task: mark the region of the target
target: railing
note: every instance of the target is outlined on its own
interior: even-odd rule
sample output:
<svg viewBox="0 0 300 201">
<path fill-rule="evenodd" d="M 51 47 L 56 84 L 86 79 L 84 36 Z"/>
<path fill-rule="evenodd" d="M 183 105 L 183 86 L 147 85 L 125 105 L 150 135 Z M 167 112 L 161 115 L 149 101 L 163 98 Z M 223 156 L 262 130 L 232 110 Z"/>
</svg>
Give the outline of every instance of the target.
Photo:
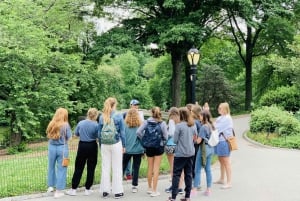
<svg viewBox="0 0 300 201">
<path fill-rule="evenodd" d="M 45 192 L 47 188 L 47 173 L 48 159 L 47 142 L 43 142 L 39 143 L 30 145 L 30 152 L 22 153 L 14 155 L 8 155 L 4 154 L 4 150 L 2 150 L 2 154 L 0 156 L 0 198 L 6 197 L 26 194 L 34 192 Z M 74 171 L 74 165 L 78 143 L 78 139 L 72 139 L 69 146 L 71 163 L 69 167 L 67 173 L 67 185 L 70 186 L 71 182 L 72 175 Z M 98 162 L 95 173 L 95 183 L 100 183 L 100 154 L 98 154 Z M 84 184 L 86 172 L 84 172 L 82 177 L 80 186 L 83 186 Z"/>
</svg>

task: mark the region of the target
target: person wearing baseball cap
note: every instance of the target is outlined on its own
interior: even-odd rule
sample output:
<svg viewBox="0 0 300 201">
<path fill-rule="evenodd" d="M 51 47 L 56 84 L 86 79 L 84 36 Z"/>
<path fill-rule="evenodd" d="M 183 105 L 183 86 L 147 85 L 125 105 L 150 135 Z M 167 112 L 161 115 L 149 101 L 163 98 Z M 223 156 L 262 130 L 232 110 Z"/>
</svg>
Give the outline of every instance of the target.
<svg viewBox="0 0 300 201">
<path fill-rule="evenodd" d="M 133 98 L 130 102 L 130 106 L 138 106 L 140 104 L 138 100 L 134 99 Z"/>
<path fill-rule="evenodd" d="M 139 108 L 140 102 L 136 99 L 132 99 L 130 102 L 130 109 L 133 108 L 134 108 L 139 111 L 138 112 L 140 117 L 141 122 L 145 121 L 144 120 L 144 115 L 142 110 L 139 110 Z M 131 167 L 131 162 L 130 160 L 126 168 L 124 174 L 125 172 L 125 176 L 124 179 L 129 180 L 132 178 L 131 172 L 134 172 L 129 169 L 133 169 Z M 123 115 L 124 120 L 125 119 L 127 114 L 127 113 L 126 111 Z"/>
</svg>

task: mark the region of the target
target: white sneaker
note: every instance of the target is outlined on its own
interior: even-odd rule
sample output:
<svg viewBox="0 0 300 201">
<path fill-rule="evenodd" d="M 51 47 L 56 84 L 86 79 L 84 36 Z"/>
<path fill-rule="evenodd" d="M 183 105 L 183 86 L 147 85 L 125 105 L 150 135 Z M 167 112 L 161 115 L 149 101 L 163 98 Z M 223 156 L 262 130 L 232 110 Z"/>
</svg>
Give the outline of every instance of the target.
<svg viewBox="0 0 300 201">
<path fill-rule="evenodd" d="M 54 198 L 59 198 L 65 195 L 64 193 L 60 191 L 56 191 L 54 194 Z"/>
<path fill-rule="evenodd" d="M 152 197 L 156 197 L 160 195 L 160 193 L 156 191 L 157 192 L 153 192 L 149 195 Z"/>
<path fill-rule="evenodd" d="M 48 187 L 47 192 L 48 193 L 55 191 L 54 190 L 54 188 L 52 187 Z"/>
<path fill-rule="evenodd" d="M 91 190 L 85 189 L 84 195 L 88 196 L 92 194 L 93 192 L 93 190 L 89 189 Z"/>
<path fill-rule="evenodd" d="M 137 186 L 132 186 L 132 193 L 137 193 L 138 191 L 138 190 Z"/>
<path fill-rule="evenodd" d="M 66 190 L 66 194 L 72 196 L 76 196 L 76 189 L 71 189 L 67 191 Z"/>
</svg>

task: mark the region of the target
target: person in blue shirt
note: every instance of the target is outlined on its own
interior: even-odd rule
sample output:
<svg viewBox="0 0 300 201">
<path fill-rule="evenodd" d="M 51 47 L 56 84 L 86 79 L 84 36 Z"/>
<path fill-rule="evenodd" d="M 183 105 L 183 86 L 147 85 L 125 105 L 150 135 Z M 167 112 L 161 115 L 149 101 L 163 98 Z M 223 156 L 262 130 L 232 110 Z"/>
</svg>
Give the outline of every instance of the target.
<svg viewBox="0 0 300 201">
<path fill-rule="evenodd" d="M 100 192 L 102 192 L 103 198 L 107 198 L 111 191 L 116 199 L 120 198 L 124 196 L 124 190 L 122 181 L 123 170 L 122 165 L 123 153 L 125 153 L 126 138 L 125 137 L 125 127 L 123 118 L 122 114 L 116 114 L 117 101 L 114 97 L 110 97 L 105 100 L 103 109 L 102 114 L 99 119 L 98 130 L 99 143 L 101 147 L 101 155 L 102 161 L 101 165 L 102 169 L 101 176 Z M 110 124 L 112 118 L 116 129 L 116 133 L 114 137 L 114 142 L 109 144 L 103 141 L 101 132 L 104 125 Z"/>
<path fill-rule="evenodd" d="M 55 113 L 52 119 L 49 123 L 46 130 L 47 136 L 49 140 L 48 145 L 48 188 L 47 192 L 49 193 L 54 191 L 54 187 L 56 190 L 53 197 L 57 198 L 61 197 L 65 194 L 61 191 L 64 190 L 66 186 L 67 171 L 67 167 L 62 165 L 63 159 L 64 157 L 68 158 L 69 156 L 68 142 L 72 135 L 72 131 L 68 122 L 68 111 L 64 108 L 58 108 Z"/>
<path fill-rule="evenodd" d="M 85 195 L 90 195 L 93 190 L 90 189 L 93 183 L 95 170 L 97 164 L 98 148 L 97 142 L 98 134 L 98 125 L 97 120 L 99 113 L 96 108 L 90 108 L 87 113 L 87 117 L 85 120 L 81 120 L 77 125 L 75 129 L 75 136 L 79 136 L 79 141 L 77 153 L 75 161 L 75 168 L 72 179 L 72 188 L 66 192 L 68 195 L 75 196 L 76 194 L 76 190 L 78 187 L 86 164 L 87 166 L 87 175 L 85 185 Z"/>
<path fill-rule="evenodd" d="M 194 186 L 194 190 L 195 190 L 200 186 L 201 180 L 201 171 L 202 167 L 204 167 L 206 176 L 206 182 L 207 188 L 205 192 L 204 191 L 204 195 L 208 196 L 211 194 L 212 178 L 211 165 L 212 157 L 214 153 L 214 147 L 212 147 L 208 144 L 208 140 L 210 137 L 212 130 L 216 130 L 211 120 L 211 115 L 208 110 L 203 110 L 200 114 L 200 118 L 202 125 L 199 132 L 196 140 L 197 144 L 201 144 L 201 147 L 197 153 L 196 160 L 195 169 Z M 203 160 L 202 162 L 202 157 L 205 157 L 205 163 Z M 203 150 L 202 148 L 203 145 Z"/>
<path fill-rule="evenodd" d="M 145 121 L 144 120 L 144 115 L 142 110 L 139 110 L 139 108 L 140 102 L 138 100 L 134 99 L 133 98 L 130 102 L 130 109 L 136 109 L 138 112 L 141 122 Z M 125 175 L 124 179 L 127 180 L 133 179 L 132 178 L 132 174 L 134 171 L 131 166 L 131 161 L 130 159 L 126 167 L 125 171 Z M 124 112 L 123 115 L 124 120 L 125 120 L 127 113 L 128 112 Z"/>
<path fill-rule="evenodd" d="M 169 111 L 168 126 L 168 138 L 167 143 L 165 147 L 165 151 L 169 163 L 171 180 L 172 180 L 173 174 L 173 170 L 174 154 L 176 145 L 173 140 L 175 131 L 175 128 L 176 124 L 180 122 L 179 111 L 180 110 L 176 107 L 171 107 Z M 183 190 L 182 185 L 183 187 L 183 180 L 184 176 L 183 173 L 180 179 L 178 192 L 179 194 L 183 194 L 184 193 Z M 172 186 L 169 187 L 165 189 L 166 194 L 172 192 Z"/>
<path fill-rule="evenodd" d="M 125 120 L 125 125 L 126 147 L 126 151 L 123 156 L 123 172 L 124 174 L 128 163 L 131 159 L 132 157 L 133 161 L 132 188 L 132 192 L 135 193 L 138 191 L 138 184 L 139 172 L 141 161 L 141 159 L 144 153 L 144 149 L 140 141 L 137 137 L 136 131 L 142 123 L 142 122 L 139 116 L 138 110 L 134 108 L 131 108 L 127 113 Z"/>
</svg>

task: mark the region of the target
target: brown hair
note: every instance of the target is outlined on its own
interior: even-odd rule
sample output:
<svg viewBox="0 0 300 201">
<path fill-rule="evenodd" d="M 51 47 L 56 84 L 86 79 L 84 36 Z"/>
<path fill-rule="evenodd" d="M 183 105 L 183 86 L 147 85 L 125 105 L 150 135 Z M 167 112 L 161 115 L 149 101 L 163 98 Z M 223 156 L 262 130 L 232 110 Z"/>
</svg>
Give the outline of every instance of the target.
<svg viewBox="0 0 300 201">
<path fill-rule="evenodd" d="M 190 103 L 188 104 L 186 104 L 187 109 L 190 111 L 191 111 L 194 104 Z"/>
<path fill-rule="evenodd" d="M 103 111 L 102 116 L 103 114 L 103 119 L 104 123 L 110 123 L 110 115 L 114 108 L 115 106 L 116 108 L 117 102 L 116 98 L 110 97 L 106 99 L 104 103 L 104 107 L 102 111 Z"/>
<path fill-rule="evenodd" d="M 125 118 L 125 122 L 128 126 L 129 127 L 139 127 L 141 124 L 141 120 L 137 109 L 133 108 L 131 108 L 127 113 Z"/>
<path fill-rule="evenodd" d="M 46 134 L 47 132 L 47 137 L 50 139 L 56 139 L 56 140 L 60 138 L 60 131 L 61 127 L 68 123 L 68 111 L 64 108 L 58 108 L 55 113 L 52 119 L 49 123 L 47 127 Z"/>
<path fill-rule="evenodd" d="M 199 120 L 200 118 L 200 114 L 202 110 L 201 106 L 197 104 L 196 104 L 194 105 L 193 105 L 191 110 L 192 116 L 193 118 Z"/>
<path fill-rule="evenodd" d="M 99 114 L 99 111 L 95 108 L 90 108 L 87 113 L 87 119 L 94 121 L 96 121 Z"/>
<path fill-rule="evenodd" d="M 187 107 L 181 107 L 180 109 L 179 107 L 180 121 L 184 121 L 188 123 L 186 124 L 190 127 L 194 125 L 194 119 L 192 117 L 191 113 L 188 109 Z"/>
<path fill-rule="evenodd" d="M 158 122 L 162 121 L 162 115 L 159 107 L 154 107 L 151 109 L 152 117 L 158 121 Z"/>
<path fill-rule="evenodd" d="M 200 122 L 204 125 L 205 124 L 209 124 L 211 126 L 212 130 L 215 130 L 214 126 L 211 120 L 211 115 L 209 111 L 207 110 L 203 110 L 200 115 L 202 116 L 202 121 Z"/>
<path fill-rule="evenodd" d="M 174 120 L 175 124 L 180 122 L 180 120 L 179 109 L 176 107 L 171 107 L 169 111 L 169 118 L 168 116 L 169 120 L 171 119 Z"/>
</svg>

